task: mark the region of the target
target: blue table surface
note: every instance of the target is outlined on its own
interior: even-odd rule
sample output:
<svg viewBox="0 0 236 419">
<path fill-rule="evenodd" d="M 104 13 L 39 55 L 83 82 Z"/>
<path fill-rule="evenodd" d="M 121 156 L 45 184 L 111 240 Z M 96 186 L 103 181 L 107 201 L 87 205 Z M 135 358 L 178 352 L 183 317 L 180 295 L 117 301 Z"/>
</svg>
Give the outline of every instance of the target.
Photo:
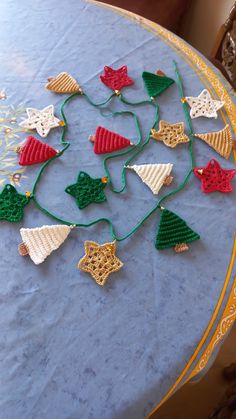
<svg viewBox="0 0 236 419">
<path fill-rule="evenodd" d="M 78 270 L 76 265 L 84 252 L 84 240 L 92 240 L 102 243 L 111 240 L 107 225 L 100 224 L 90 228 L 72 231 L 67 241 L 42 264 L 36 267 L 29 258 L 23 258 L 18 255 L 17 246 L 21 239 L 19 232 L 20 226 L 33 227 L 56 223 L 37 210 L 32 203 L 26 208 L 23 222 L 16 224 L 1 222 L 0 296 L 1 342 L 1 384 L 0 389 L 1 419 L 142 419 L 167 392 L 187 363 L 210 320 L 223 285 L 230 257 L 234 233 L 231 222 L 236 217 L 235 194 L 201 194 L 199 180 L 193 176 L 187 187 L 164 205 L 185 219 L 191 227 L 201 235 L 201 240 L 193 243 L 189 252 L 178 256 L 170 249 L 158 252 L 153 245 L 160 214 L 156 213 L 130 238 L 118 244 L 117 256 L 125 263 L 123 269 L 111 275 L 106 287 L 98 287 L 89 275 Z M 159 67 L 171 77 L 175 77 L 172 60 L 176 60 L 184 81 L 186 95 L 198 95 L 205 86 L 187 62 L 159 37 L 136 24 L 108 10 L 77 0 L 66 2 L 48 1 L 6 0 L 0 4 L 0 88 L 7 90 L 8 99 L 0 104 L 41 108 L 53 103 L 58 116 L 62 98 L 43 88 L 48 77 L 64 70 L 74 75 L 91 98 L 98 102 L 107 98 L 111 91 L 98 80 L 105 64 L 117 68 L 125 63 L 135 84 L 123 91 L 129 100 L 147 99 L 141 76 L 143 70 L 154 72 Z M 73 198 L 64 192 L 65 186 L 75 182 L 78 171 L 84 170 L 94 177 L 103 177 L 102 157 L 94 154 L 87 137 L 100 125 L 124 135 L 135 142 L 137 138 L 133 120 L 129 115 L 105 119 L 97 109 L 90 106 L 82 97 L 70 103 L 66 109 L 69 124 L 68 139 L 72 145 L 65 155 L 51 164 L 44 174 L 37 192 L 39 201 L 51 211 L 62 217 L 84 222 L 100 217 L 111 217 L 119 234 L 126 234 L 154 206 L 157 199 L 133 172 L 129 172 L 127 190 L 119 196 L 106 189 L 107 202 L 101 205 L 92 205 L 82 212 L 78 209 Z M 134 163 L 174 163 L 174 186 L 178 186 L 190 167 L 186 145 L 171 149 L 153 141 L 137 158 Z M 159 98 L 162 119 L 174 122 L 185 120 L 179 99 L 178 88 L 175 84 Z M 205 165 L 213 156 L 225 167 L 232 167 L 233 161 L 226 161 L 200 140 L 194 144 L 197 166 Z M 197 119 L 192 122 L 196 133 L 221 129 L 224 125 L 220 115 L 217 120 Z M 152 106 L 146 105 L 136 110 L 141 122 L 143 138 L 148 134 L 154 115 Z M 31 190 L 38 168 L 32 166 L 25 171 L 19 191 Z M 119 158 L 109 164 L 115 185 L 119 186 L 123 159 Z M 60 128 L 52 130 L 45 142 L 59 148 Z M 126 110 L 126 106 L 114 101 L 109 109 Z M 19 133 L 19 141 L 23 141 L 26 135 Z M 162 187 L 160 197 L 168 190 Z"/>
</svg>

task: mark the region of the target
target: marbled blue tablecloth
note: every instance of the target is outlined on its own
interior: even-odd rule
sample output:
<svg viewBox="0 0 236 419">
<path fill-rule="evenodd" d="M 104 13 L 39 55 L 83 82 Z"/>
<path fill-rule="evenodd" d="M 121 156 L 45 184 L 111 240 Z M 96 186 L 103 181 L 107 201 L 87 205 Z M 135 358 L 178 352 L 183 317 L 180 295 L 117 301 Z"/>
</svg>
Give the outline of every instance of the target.
<svg viewBox="0 0 236 419">
<path fill-rule="evenodd" d="M 236 215 L 234 194 L 201 194 L 199 180 L 193 177 L 184 191 L 165 203 L 166 207 L 185 219 L 190 226 L 201 235 L 201 240 L 191 244 L 191 250 L 179 256 L 169 249 L 159 252 L 153 247 L 160 213 L 155 213 L 134 236 L 118 245 L 117 254 L 125 266 L 117 273 L 112 274 L 105 288 L 98 287 L 89 275 L 78 270 L 76 265 L 84 252 L 83 244 L 86 239 L 104 242 L 111 240 L 107 226 L 100 224 L 90 228 L 72 231 L 67 241 L 42 264 L 36 267 L 29 258 L 23 258 L 18 255 L 17 246 L 20 240 L 19 227 L 32 227 L 56 223 L 38 211 L 32 203 L 26 208 L 23 223 L 13 224 L 1 221 L 0 299 L 1 336 L 0 341 L 1 364 L 0 405 L 1 419 L 142 419 L 167 392 L 179 375 L 190 358 L 211 318 L 223 286 L 230 258 L 234 234 L 232 223 Z M 182 57 L 158 36 L 117 14 L 94 5 L 76 0 L 65 2 L 53 0 L 2 0 L 0 7 L 0 89 L 5 89 L 8 97 L 0 105 L 20 105 L 42 108 L 53 102 L 58 116 L 62 98 L 44 89 L 48 76 L 67 71 L 75 76 L 86 92 L 97 102 L 105 100 L 111 92 L 98 80 L 105 64 L 117 68 L 125 63 L 135 84 L 123 91 L 129 100 L 147 99 L 141 76 L 143 70 L 154 72 L 158 67 L 174 78 L 172 59 L 176 60 L 184 81 L 186 95 L 198 95 L 205 86 L 196 73 Z M 102 216 L 111 217 L 120 235 L 126 234 L 154 205 L 157 199 L 132 171 L 128 173 L 128 187 L 122 195 L 115 195 L 106 188 L 107 202 L 101 205 L 92 205 L 82 211 L 78 210 L 73 198 L 63 192 L 65 187 L 75 181 L 79 170 L 87 171 L 93 177 L 103 177 L 102 157 L 94 154 L 88 138 L 99 124 L 137 141 L 132 117 L 105 118 L 82 98 L 70 102 L 66 110 L 69 124 L 68 139 L 72 145 L 66 154 L 48 167 L 37 191 L 39 201 L 51 211 L 60 216 L 83 222 Z M 180 146 L 173 150 L 153 140 L 134 163 L 174 162 L 174 188 L 182 181 L 189 168 L 189 159 L 186 145 Z M 185 120 L 176 84 L 160 97 L 161 118 L 173 122 Z M 232 167 L 234 160 L 226 161 L 198 139 L 194 147 L 198 166 L 204 165 L 213 156 L 225 167 Z M 137 109 L 144 139 L 153 121 L 153 107 L 147 105 Z M 224 124 L 220 115 L 217 120 L 196 119 L 193 124 L 195 131 L 202 132 L 220 129 Z M 18 190 L 30 190 L 39 167 L 30 167 L 25 172 Z M 119 187 L 122 158 L 109 164 L 115 185 Z M 61 128 L 52 130 L 46 141 L 57 149 Z M 215 326 L 227 300 L 233 279 L 232 274 Z M 108 109 L 126 110 L 127 106 L 113 103 Z M 19 141 L 23 141 L 25 135 L 19 132 Z M 3 140 L 1 145 L 3 154 L 6 146 Z M 161 195 L 168 190 L 162 187 Z"/>
</svg>

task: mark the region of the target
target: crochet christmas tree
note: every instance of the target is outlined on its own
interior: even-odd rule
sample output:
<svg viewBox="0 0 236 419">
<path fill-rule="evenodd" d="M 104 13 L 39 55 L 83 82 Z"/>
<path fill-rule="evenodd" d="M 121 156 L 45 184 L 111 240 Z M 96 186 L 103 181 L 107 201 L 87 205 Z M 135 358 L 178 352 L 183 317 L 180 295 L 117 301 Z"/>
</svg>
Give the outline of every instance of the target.
<svg viewBox="0 0 236 419">
<path fill-rule="evenodd" d="M 79 85 L 75 79 L 69 74 L 65 72 L 61 72 L 55 77 L 50 77 L 48 78 L 48 82 L 46 86 L 47 89 L 53 91 L 53 92 L 62 94 L 65 93 L 82 93 L 81 87 Z"/>
<path fill-rule="evenodd" d="M 197 137 L 201 139 L 205 142 L 211 147 L 219 154 L 225 158 L 228 159 L 231 153 L 233 145 L 232 135 L 228 124 L 222 130 L 214 132 L 204 133 L 195 134 L 195 137 Z"/>
<path fill-rule="evenodd" d="M 169 164 L 147 164 L 139 165 L 127 166 L 127 168 L 134 170 L 146 185 L 151 189 L 154 194 L 158 194 L 158 193 L 161 188 L 163 184 L 169 185 L 171 182 L 173 178 L 169 176 L 172 170 L 173 164 L 167 163 Z"/>
<path fill-rule="evenodd" d="M 40 264 L 55 250 L 65 241 L 70 232 L 72 227 L 65 225 L 54 225 L 50 226 L 46 225 L 41 227 L 35 228 L 21 228 L 20 232 L 23 242 L 19 246 L 19 253 L 23 256 L 29 255 L 32 260 L 35 264 Z"/>
<path fill-rule="evenodd" d="M 25 145 L 17 150 L 20 155 L 19 165 L 26 166 L 35 164 L 40 163 L 46 161 L 55 156 L 58 152 L 58 151 L 48 145 L 44 143 L 32 136 L 29 136 L 26 141 Z"/>
<path fill-rule="evenodd" d="M 174 82 L 174 80 L 164 75 L 160 75 L 147 72 L 143 72 L 142 77 L 147 91 L 149 96 L 154 97 L 159 95 L 171 86 Z"/>
<path fill-rule="evenodd" d="M 94 143 L 94 152 L 97 154 L 111 153 L 112 152 L 133 145 L 130 141 L 130 140 L 126 138 L 103 127 L 99 126 L 96 130 L 96 134 L 89 137 L 90 141 Z"/>
<path fill-rule="evenodd" d="M 187 242 L 189 242 L 200 239 L 200 236 L 189 227 L 186 222 L 174 213 L 166 209 L 165 208 L 162 212 L 159 226 L 155 244 L 156 248 L 159 250 L 171 247 L 174 247 L 177 252 L 188 250 Z"/>
</svg>

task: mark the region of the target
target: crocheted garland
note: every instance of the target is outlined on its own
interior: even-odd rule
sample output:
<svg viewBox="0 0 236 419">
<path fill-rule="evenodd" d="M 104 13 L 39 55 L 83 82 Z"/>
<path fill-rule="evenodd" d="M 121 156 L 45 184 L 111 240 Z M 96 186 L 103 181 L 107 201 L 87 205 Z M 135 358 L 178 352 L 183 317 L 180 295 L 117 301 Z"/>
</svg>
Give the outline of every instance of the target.
<svg viewBox="0 0 236 419">
<path fill-rule="evenodd" d="M 198 168 L 194 168 L 194 173 L 197 178 L 201 180 L 202 192 L 209 193 L 217 191 L 227 193 L 234 191 L 232 187 L 231 182 L 234 177 L 236 173 L 236 169 L 228 170 L 222 169 L 219 163 L 215 159 L 211 159 L 205 167 Z"/>
<path fill-rule="evenodd" d="M 46 84 L 46 88 L 56 93 L 60 93 L 62 94 L 67 93 L 71 94 L 74 93 L 78 93 L 82 94 L 82 90 L 78 83 L 77 82 L 72 76 L 65 72 L 61 72 L 55 77 L 49 77 L 48 79 L 48 83 Z"/>
<path fill-rule="evenodd" d="M 30 197 L 30 192 L 26 192 L 25 196 L 24 194 L 19 194 L 13 185 L 7 184 L 4 188 L 0 194 L 0 220 L 4 220 L 12 222 L 17 222 L 22 220 L 23 216 L 23 210 L 25 206 L 29 203 Z"/>
<path fill-rule="evenodd" d="M 92 241 L 85 242 L 85 254 L 77 266 L 83 271 L 89 272 L 99 286 L 103 286 L 110 274 L 120 269 L 123 264 L 116 256 L 116 241 L 122 241 L 134 234 L 145 221 L 156 211 L 162 209 L 161 216 L 155 243 L 157 250 L 172 247 L 179 253 L 189 249 L 186 243 L 200 239 L 199 235 L 188 226 L 186 222 L 174 213 L 161 207 L 162 201 L 172 196 L 184 188 L 193 172 L 202 181 L 202 190 L 207 193 L 217 190 L 224 192 L 232 191 L 231 181 L 236 173 L 236 169 L 228 170 L 222 169 L 216 160 L 211 160 L 205 168 L 194 168 L 194 159 L 192 143 L 193 131 L 191 122 L 185 102 L 191 107 L 190 114 L 192 118 L 200 116 L 217 117 L 217 112 L 225 102 L 212 99 L 208 91 L 204 90 L 198 97 L 183 97 L 183 84 L 175 64 L 175 72 L 185 115 L 185 119 L 189 130 L 189 136 L 185 135 L 183 122 L 173 124 L 162 120 L 156 130 L 159 118 L 159 108 L 154 98 L 163 92 L 175 82 L 160 71 L 156 74 L 144 72 L 143 78 L 150 100 L 132 103 L 125 99 L 121 91 L 123 87 L 133 84 L 133 80 L 129 78 L 126 65 L 116 70 L 106 66 L 100 80 L 115 92 L 105 101 L 99 104 L 94 103 L 81 88 L 77 82 L 70 74 L 63 72 L 52 78 L 47 83 L 46 88 L 56 93 L 72 93 L 69 97 L 65 99 L 61 107 L 62 122 L 54 116 L 54 106 L 50 105 L 43 109 L 27 108 L 27 118 L 19 124 L 27 129 L 35 129 L 43 138 L 50 132 L 51 128 L 59 126 L 63 127 L 60 141 L 63 148 L 60 152 L 45 144 L 33 137 L 28 137 L 24 146 L 19 149 L 21 165 L 28 165 L 38 163 L 43 163 L 33 184 L 32 193 L 28 192 L 24 195 L 18 193 L 12 185 L 6 185 L 0 194 L 0 219 L 10 221 L 18 221 L 22 219 L 24 206 L 30 201 L 34 202 L 37 208 L 63 224 L 30 228 L 22 228 L 20 231 L 23 241 L 18 250 L 22 256 L 28 254 L 35 264 L 41 263 L 66 240 L 72 228 L 88 227 L 104 221 L 109 227 L 113 242 L 100 245 Z M 119 97 L 119 102 L 131 106 L 149 104 L 155 108 L 155 123 L 147 139 L 142 143 L 142 133 L 137 116 L 134 112 L 112 112 L 111 115 L 127 113 L 133 116 L 138 134 L 138 142 L 134 145 L 126 138 L 103 127 L 98 127 L 94 137 L 94 152 L 98 154 L 108 153 L 128 147 L 134 146 L 122 152 L 105 157 L 103 161 L 103 166 L 106 176 L 101 178 L 94 179 L 84 172 L 80 172 L 76 183 L 68 186 L 65 191 L 74 197 L 79 208 L 84 208 L 92 203 L 100 203 L 106 200 L 104 190 L 108 182 L 111 192 L 120 193 L 126 188 L 126 169 L 133 169 L 147 186 L 157 195 L 163 185 L 168 185 L 172 179 L 170 175 L 173 165 L 169 163 L 165 164 L 158 164 L 128 165 L 149 143 L 151 137 L 162 142 L 167 146 L 173 148 L 182 143 L 190 143 L 188 148 L 191 164 L 191 168 L 180 185 L 162 197 L 155 205 L 138 223 L 132 230 L 122 237 L 118 236 L 112 222 L 109 218 L 100 218 L 85 224 L 80 223 L 74 224 L 55 215 L 41 205 L 38 201 L 36 195 L 37 186 L 45 169 L 49 163 L 64 153 L 70 145 L 66 140 L 67 122 L 64 109 L 65 105 L 72 99 L 81 96 L 95 107 L 100 108 L 109 103 L 115 95 Z M 234 145 L 228 125 L 220 131 L 196 135 L 208 144 L 224 157 L 228 158 Z M 124 165 L 122 171 L 122 187 L 118 190 L 113 189 L 111 176 L 106 163 L 109 159 L 132 152 Z"/>
<path fill-rule="evenodd" d="M 219 154 L 225 158 L 228 159 L 230 156 L 233 146 L 234 148 L 234 143 L 232 139 L 231 131 L 230 130 L 229 125 L 226 125 L 222 130 L 214 132 L 204 133 L 195 134 L 195 137 L 202 139 L 205 142 L 211 147 Z"/>
<path fill-rule="evenodd" d="M 176 252 L 179 253 L 188 250 L 187 242 L 192 242 L 192 241 L 200 239 L 200 236 L 189 227 L 184 220 L 174 213 L 166 209 L 163 209 L 161 215 L 160 223 L 158 229 L 155 246 L 159 250 L 171 247 L 174 247 Z"/>
<path fill-rule="evenodd" d="M 23 256 L 29 255 L 32 260 L 35 264 L 39 264 L 43 262 L 53 251 L 59 248 L 61 244 L 65 241 L 69 234 L 73 226 L 61 225 L 47 225 L 37 228 L 21 228 L 20 232 L 23 242 L 18 247 L 20 255 Z"/>
<path fill-rule="evenodd" d="M 108 179 L 107 177 L 101 178 L 95 178 L 97 179 L 92 178 L 85 172 L 81 171 L 78 176 L 76 183 L 68 186 L 64 191 L 76 198 L 76 202 L 80 210 L 92 203 L 101 203 L 106 201 L 106 197 L 103 191 L 106 186 Z"/>
<path fill-rule="evenodd" d="M 190 113 L 191 119 L 195 118 L 203 116 L 203 117 L 212 118 L 217 118 L 217 111 L 224 106 L 225 101 L 220 101 L 212 99 L 211 95 L 207 89 L 205 89 L 196 97 L 186 97 L 182 99 L 183 102 L 187 102 L 191 108 Z"/>
<path fill-rule="evenodd" d="M 128 73 L 127 66 L 123 66 L 116 70 L 115 70 L 108 66 L 104 66 L 104 75 L 101 75 L 100 78 L 103 83 L 111 89 L 115 91 L 115 93 L 119 95 L 120 91 L 123 87 L 131 85 L 135 82 L 129 77 L 128 78 Z"/>
<path fill-rule="evenodd" d="M 32 136 L 28 136 L 30 137 L 27 137 L 26 142 L 24 146 L 17 149 L 17 151 L 20 155 L 20 157 L 19 164 L 23 166 L 33 165 L 34 164 L 41 163 L 50 159 L 55 156 L 58 152 L 58 151 L 48 145 L 44 143 Z"/>
<path fill-rule="evenodd" d="M 159 123 L 159 129 L 158 131 L 154 129 L 151 130 L 151 137 L 156 140 L 161 141 L 167 146 L 173 148 L 175 148 L 178 144 L 190 142 L 188 137 L 184 132 L 184 124 L 183 122 L 172 124 L 167 122 L 163 120 L 162 119 Z"/>
<path fill-rule="evenodd" d="M 109 275 L 114 272 L 120 270 L 123 264 L 119 258 L 115 255 L 116 251 L 116 243 L 115 241 L 107 243 L 100 245 L 93 241 L 85 241 L 84 245 L 85 249 L 85 256 L 79 261 L 78 266 L 82 271 L 87 272 L 91 275 L 98 285 L 104 286 L 107 281 Z"/>
<path fill-rule="evenodd" d="M 135 171 L 145 184 L 151 189 L 153 193 L 157 195 L 159 191 L 163 185 L 170 185 L 173 179 L 170 174 L 174 165 L 169 163 L 167 164 L 148 164 L 128 166 L 126 167 Z"/>
<path fill-rule="evenodd" d="M 154 97 L 158 96 L 163 92 L 169 88 L 175 81 L 174 80 L 170 78 L 165 76 L 163 72 L 162 74 L 163 75 L 150 73 L 145 71 L 142 75 L 143 81 L 149 96 Z"/>
<path fill-rule="evenodd" d="M 96 130 L 96 134 L 89 137 L 89 140 L 94 143 L 94 150 L 95 154 L 99 154 L 110 153 L 114 151 L 128 147 L 133 145 L 133 143 L 128 139 L 103 127 L 99 126 Z"/>
<path fill-rule="evenodd" d="M 26 111 L 28 118 L 22 121 L 19 125 L 27 129 L 36 129 L 36 130 L 41 137 L 46 137 L 52 128 L 53 128 L 64 125 L 64 121 L 59 120 L 59 119 L 54 116 L 54 105 L 50 105 L 44 108 L 45 109 L 40 110 L 33 108 L 27 108 Z"/>
</svg>

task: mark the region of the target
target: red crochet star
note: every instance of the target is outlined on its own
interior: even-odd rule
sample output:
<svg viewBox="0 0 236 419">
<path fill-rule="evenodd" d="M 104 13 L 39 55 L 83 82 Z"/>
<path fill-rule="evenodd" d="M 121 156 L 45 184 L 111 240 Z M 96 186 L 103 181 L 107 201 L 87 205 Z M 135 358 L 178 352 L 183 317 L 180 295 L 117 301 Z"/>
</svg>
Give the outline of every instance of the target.
<svg viewBox="0 0 236 419">
<path fill-rule="evenodd" d="M 206 167 L 200 168 L 194 168 L 194 174 L 201 180 L 202 184 L 202 192 L 208 193 L 218 191 L 226 193 L 234 191 L 230 182 L 236 174 L 236 169 L 229 170 L 225 169 L 222 169 L 220 165 L 215 159 L 211 159 L 208 163 Z"/>
<path fill-rule="evenodd" d="M 128 77 L 128 73 L 127 66 L 123 66 L 120 68 L 116 70 L 112 69 L 111 67 L 105 66 L 104 69 L 104 75 L 100 76 L 101 81 L 110 88 L 115 91 L 120 91 L 123 87 L 131 85 L 134 83 L 132 79 Z"/>
</svg>

